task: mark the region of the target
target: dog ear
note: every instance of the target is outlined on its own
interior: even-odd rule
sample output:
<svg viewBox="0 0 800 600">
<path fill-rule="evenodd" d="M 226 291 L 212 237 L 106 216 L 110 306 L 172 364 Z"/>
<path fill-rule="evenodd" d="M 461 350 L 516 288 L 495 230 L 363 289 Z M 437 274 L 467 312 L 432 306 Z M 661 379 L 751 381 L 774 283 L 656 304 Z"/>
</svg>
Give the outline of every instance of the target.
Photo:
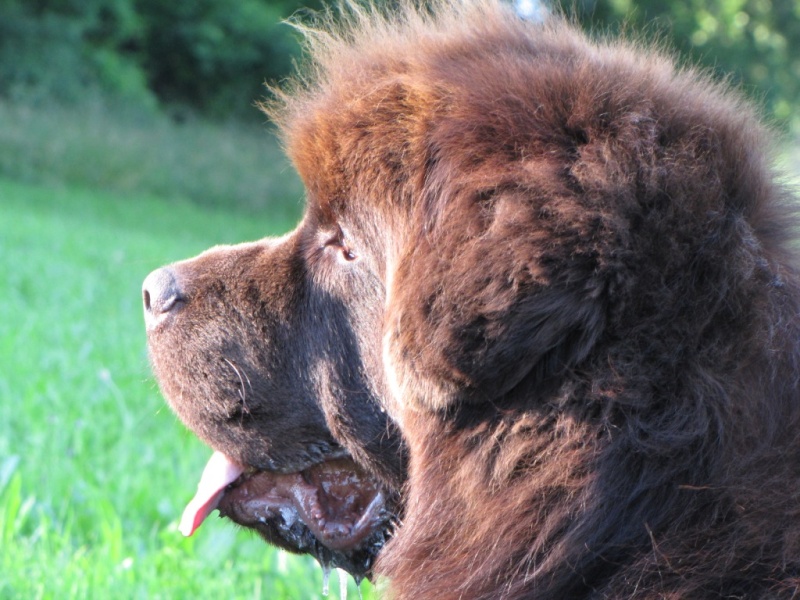
<svg viewBox="0 0 800 600">
<path fill-rule="evenodd" d="M 539 382 L 578 364 L 589 353 L 603 330 L 605 319 L 605 285 L 599 276 L 597 236 L 602 220 L 577 207 L 570 195 L 550 194 L 545 190 L 530 191 L 516 187 L 477 193 L 461 192 L 428 202 L 414 220 L 414 230 L 401 245 L 389 285 L 384 335 L 384 359 L 397 401 L 440 411 L 462 402 L 475 403 L 498 399 L 530 376 Z"/>
</svg>

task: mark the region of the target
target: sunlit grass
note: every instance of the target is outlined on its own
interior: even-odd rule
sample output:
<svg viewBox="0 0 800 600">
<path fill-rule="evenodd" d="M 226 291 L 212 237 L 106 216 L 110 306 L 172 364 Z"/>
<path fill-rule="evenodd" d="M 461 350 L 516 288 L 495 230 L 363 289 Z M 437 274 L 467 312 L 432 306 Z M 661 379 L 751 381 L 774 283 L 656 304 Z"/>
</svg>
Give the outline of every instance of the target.
<svg viewBox="0 0 800 600">
<path fill-rule="evenodd" d="M 260 120 L 254 107 L 252 123 L 215 123 L 187 116 L 180 123 L 165 115 L 114 104 L 91 96 L 79 106 L 62 107 L 57 104 L 47 106 L 0 102 L 0 175 L 18 180 L 139 194 L 145 193 L 168 198 L 183 197 L 205 206 L 232 206 L 281 214 L 284 218 L 297 211 L 302 199 L 302 188 L 271 133 L 265 117 Z"/>
<path fill-rule="evenodd" d="M 209 450 L 189 434 L 165 406 L 148 368 L 140 303 L 140 283 L 150 270 L 167 262 L 192 255 L 213 244 L 236 242 L 284 232 L 294 224 L 287 211 L 251 213 L 228 211 L 150 197 L 93 192 L 70 187 L 23 184 L 0 180 L 0 409 L 0 599 L 165 598 L 234 598 L 297 599 L 321 597 L 322 572 L 313 560 L 271 550 L 258 539 L 218 519 L 211 519 L 190 539 L 181 538 L 176 526 L 184 504 L 192 495 Z M 337 585 L 334 575 L 330 593 L 335 597 Z M 371 597 L 370 586 L 364 583 L 365 597 Z M 358 597 L 351 581 L 351 597 Z"/>
</svg>

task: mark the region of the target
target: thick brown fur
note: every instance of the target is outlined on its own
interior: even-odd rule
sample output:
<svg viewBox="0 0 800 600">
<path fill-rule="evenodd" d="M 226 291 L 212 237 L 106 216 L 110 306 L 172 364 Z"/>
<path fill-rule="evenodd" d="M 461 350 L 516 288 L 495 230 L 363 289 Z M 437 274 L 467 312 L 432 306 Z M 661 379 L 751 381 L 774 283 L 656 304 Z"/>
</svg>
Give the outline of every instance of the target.
<svg viewBox="0 0 800 600">
<path fill-rule="evenodd" d="M 377 571 L 388 580 L 392 599 L 789 598 L 800 596 L 800 297 L 791 240 L 794 225 L 789 194 L 776 183 L 769 164 L 769 134 L 739 95 L 695 71 L 678 69 L 670 57 L 635 43 L 591 40 L 557 16 L 540 25 L 520 20 L 509 7 L 489 0 L 445 0 L 425 9 L 406 8 L 388 17 L 368 8 L 348 7 L 336 26 L 306 27 L 310 53 L 304 79 L 284 90 L 268 109 L 280 125 L 285 145 L 308 189 L 308 212 L 290 241 L 337 231 L 334 247 L 345 251 L 377 284 L 357 287 L 359 298 L 349 298 L 346 285 L 331 283 L 338 267 L 304 250 L 305 269 L 344 306 L 367 306 L 382 313 L 361 324 L 357 348 L 368 348 L 363 376 L 409 448 L 403 524 L 380 556 Z M 357 457 L 361 439 L 341 433 L 323 402 L 330 431 Z M 382 449 L 370 448 L 365 459 L 378 472 Z"/>
</svg>

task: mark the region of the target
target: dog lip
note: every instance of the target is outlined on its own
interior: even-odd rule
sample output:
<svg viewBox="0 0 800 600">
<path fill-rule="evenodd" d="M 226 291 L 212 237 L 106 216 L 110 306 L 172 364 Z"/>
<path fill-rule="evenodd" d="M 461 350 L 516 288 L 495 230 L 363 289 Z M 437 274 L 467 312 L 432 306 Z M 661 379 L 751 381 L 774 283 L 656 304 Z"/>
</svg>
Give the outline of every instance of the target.
<svg viewBox="0 0 800 600">
<path fill-rule="evenodd" d="M 328 461 L 343 458 L 351 458 L 346 449 L 337 445 L 316 445 L 310 448 L 306 448 L 304 456 L 280 460 L 270 459 L 257 463 L 239 463 L 244 465 L 242 480 L 261 472 L 288 474 L 297 473 Z M 239 482 L 235 482 L 228 487 L 235 487 Z"/>
<path fill-rule="evenodd" d="M 219 508 L 221 515 L 230 517 L 235 514 L 251 516 L 263 512 L 255 520 L 262 521 L 269 514 L 280 513 L 284 519 L 290 511 L 304 524 L 321 543 L 332 550 L 346 550 L 357 547 L 377 529 L 385 519 L 386 494 L 374 481 L 355 464 L 343 449 L 295 470 L 274 470 L 242 465 L 219 451 L 214 451 L 205 466 L 194 496 L 185 507 L 179 525 L 179 531 L 186 537 L 190 537 L 202 524 L 211 512 Z M 336 516 L 336 511 L 349 515 L 341 519 Z"/>
<path fill-rule="evenodd" d="M 256 526 L 273 517 L 289 521 L 289 527 L 296 522 L 302 523 L 321 544 L 334 551 L 348 551 L 358 548 L 387 520 L 387 494 L 374 479 L 356 465 L 349 456 L 342 458 L 327 459 L 296 472 L 283 473 L 267 470 L 248 470 L 224 488 L 218 502 L 221 515 L 230 517 L 244 525 Z"/>
</svg>

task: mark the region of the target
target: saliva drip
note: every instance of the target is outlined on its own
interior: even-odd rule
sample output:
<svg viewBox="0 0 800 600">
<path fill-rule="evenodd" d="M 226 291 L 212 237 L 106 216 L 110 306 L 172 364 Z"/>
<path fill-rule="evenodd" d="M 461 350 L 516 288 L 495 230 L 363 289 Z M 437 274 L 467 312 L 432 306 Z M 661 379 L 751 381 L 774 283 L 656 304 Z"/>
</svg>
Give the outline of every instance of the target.
<svg viewBox="0 0 800 600">
<path fill-rule="evenodd" d="M 348 574 L 343 570 L 337 568 L 337 571 L 339 583 L 339 600 L 347 600 L 348 591 L 347 588 L 347 580 Z"/>
<path fill-rule="evenodd" d="M 347 600 L 348 596 L 348 577 L 350 577 L 349 573 L 343 569 L 336 568 L 339 580 L 339 600 Z M 358 593 L 358 600 L 363 600 L 362 592 L 360 587 L 363 577 L 359 576 L 351 576 L 354 582 Z"/>
<path fill-rule="evenodd" d="M 322 588 L 322 596 L 327 597 L 329 593 L 329 581 L 330 577 L 331 569 L 330 565 L 326 563 L 327 564 L 322 564 L 323 575 Z"/>
<path fill-rule="evenodd" d="M 315 556 L 322 569 L 323 574 L 322 589 L 322 596 L 328 597 L 330 585 L 330 577 L 331 571 L 336 564 L 328 549 L 320 545 L 316 549 Z M 345 568 L 334 567 L 336 568 L 339 581 L 339 600 L 347 600 L 348 595 L 347 586 L 347 579 L 350 574 Z M 357 588 L 359 600 L 363 600 L 360 585 L 364 578 L 362 575 L 352 575 Z"/>
</svg>

